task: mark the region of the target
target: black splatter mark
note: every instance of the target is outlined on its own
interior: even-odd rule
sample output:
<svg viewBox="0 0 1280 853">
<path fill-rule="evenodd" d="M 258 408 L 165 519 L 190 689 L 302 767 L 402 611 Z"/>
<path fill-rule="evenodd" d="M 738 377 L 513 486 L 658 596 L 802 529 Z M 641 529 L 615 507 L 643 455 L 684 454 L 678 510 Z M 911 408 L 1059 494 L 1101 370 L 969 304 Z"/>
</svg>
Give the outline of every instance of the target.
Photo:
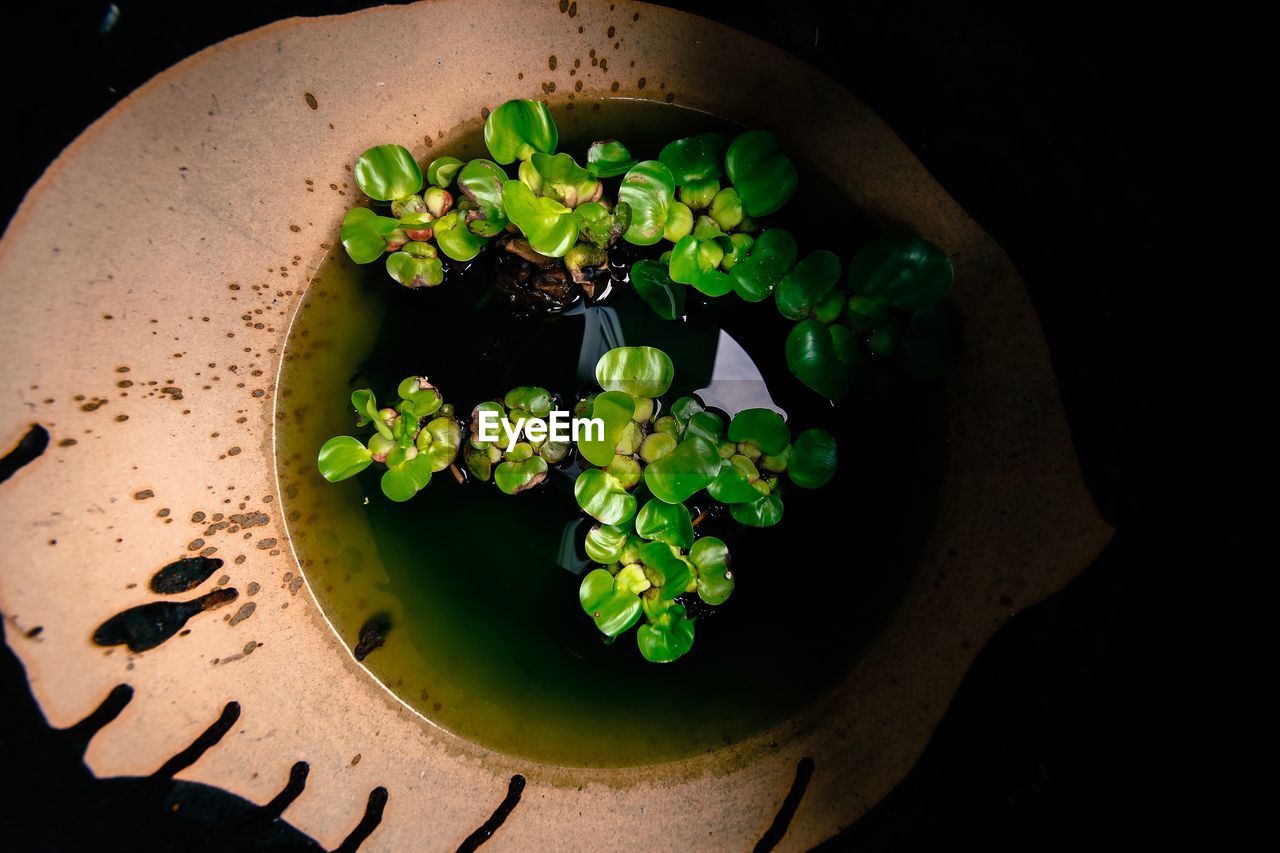
<svg viewBox="0 0 1280 853">
<path fill-rule="evenodd" d="M 795 777 L 792 785 L 771 825 L 755 846 L 756 853 L 764 853 L 773 849 L 783 838 L 805 793 L 814 769 L 814 759 L 807 756 L 798 761 Z"/>
<path fill-rule="evenodd" d="M 205 595 L 187 602 L 155 602 L 127 609 L 107 620 L 93 634 L 93 643 L 102 646 L 125 644 L 132 652 L 139 653 L 156 647 L 176 634 L 191 617 L 203 611 L 213 609 L 238 598 L 238 591 L 231 587 L 213 591 Z"/>
<path fill-rule="evenodd" d="M 360 629 L 357 643 L 353 649 L 353 653 L 357 661 L 363 661 L 367 655 L 384 644 L 391 627 L 390 615 L 386 613 L 379 613 L 369 618 Z"/>
<path fill-rule="evenodd" d="M 191 766 L 207 751 L 222 739 L 238 719 L 241 711 L 238 703 L 233 701 L 226 704 L 218 719 L 212 724 L 185 749 L 173 756 L 151 775 L 156 778 L 173 778 L 178 772 Z"/>
<path fill-rule="evenodd" d="M 207 580 L 224 562 L 219 558 L 193 557 L 180 559 L 164 566 L 153 575 L 150 582 L 150 588 L 153 592 L 161 594 L 176 594 L 189 591 Z"/>
<path fill-rule="evenodd" d="M 458 853 L 470 853 L 489 840 L 502 825 L 510 814 L 519 803 L 526 781 L 522 775 L 516 774 L 511 777 L 507 794 L 488 820 L 467 837 L 458 848 Z"/>
<path fill-rule="evenodd" d="M 369 836 L 380 824 L 388 797 L 388 790 L 384 787 L 380 786 L 371 790 L 367 801 L 365 813 L 359 824 L 352 831 L 334 853 L 353 853 Z"/>
<path fill-rule="evenodd" d="M 49 440 L 49 435 L 46 429 L 38 424 L 34 424 L 10 452 L 0 459 L 0 483 L 7 481 L 14 473 L 40 456 L 48 446 Z"/>
</svg>

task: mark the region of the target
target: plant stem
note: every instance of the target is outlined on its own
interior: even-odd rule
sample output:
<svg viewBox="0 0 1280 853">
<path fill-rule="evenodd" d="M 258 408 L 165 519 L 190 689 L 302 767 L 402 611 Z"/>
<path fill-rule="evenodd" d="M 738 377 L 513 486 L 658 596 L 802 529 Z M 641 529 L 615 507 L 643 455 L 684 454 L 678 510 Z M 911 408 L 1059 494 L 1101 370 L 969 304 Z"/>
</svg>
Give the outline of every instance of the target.
<svg viewBox="0 0 1280 853">
<path fill-rule="evenodd" d="M 465 477 L 455 464 L 457 463 L 450 463 L 449 469 L 458 483 L 461 484 L 465 482 Z"/>
<path fill-rule="evenodd" d="M 704 520 L 707 515 L 707 510 L 702 510 L 692 521 L 692 526 L 695 527 Z"/>
</svg>

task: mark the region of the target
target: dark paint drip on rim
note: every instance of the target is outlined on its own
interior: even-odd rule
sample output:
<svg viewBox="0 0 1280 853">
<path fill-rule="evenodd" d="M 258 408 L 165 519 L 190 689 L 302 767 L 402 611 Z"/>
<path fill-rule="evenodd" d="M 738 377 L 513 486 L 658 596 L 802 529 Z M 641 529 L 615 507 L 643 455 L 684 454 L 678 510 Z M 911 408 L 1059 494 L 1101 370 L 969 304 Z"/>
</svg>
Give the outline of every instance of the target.
<svg viewBox="0 0 1280 853">
<path fill-rule="evenodd" d="M 792 785 L 771 825 L 754 847 L 755 853 L 764 853 L 773 849 L 783 838 L 802 800 L 813 773 L 815 763 L 813 758 L 807 756 L 798 761 L 795 777 Z"/>
<path fill-rule="evenodd" d="M 524 776 L 517 774 L 512 776 L 509 785 L 507 795 L 487 821 L 467 837 L 458 848 L 458 853 L 471 853 L 491 838 L 519 803 L 526 781 Z"/>
<path fill-rule="evenodd" d="M 353 853 L 368 838 L 381 822 L 384 809 L 388 799 L 388 792 L 385 787 L 379 786 L 370 791 L 364 815 L 361 820 L 339 847 L 335 849 L 334 853 Z"/>
<path fill-rule="evenodd" d="M 44 427 L 35 423 L 10 452 L 0 459 L 0 484 L 6 481 L 16 472 L 40 456 L 47 448 L 49 441 L 49 433 Z"/>
<path fill-rule="evenodd" d="M 105 621 L 93 634 L 93 642 L 100 646 L 127 645 L 131 652 L 140 653 L 156 647 L 178 633 L 190 618 L 204 611 L 214 609 L 235 600 L 240 593 L 233 588 L 215 590 L 200 597 L 186 602 L 154 602 L 127 609 Z"/>
<path fill-rule="evenodd" d="M 185 749 L 173 756 L 151 775 L 157 778 L 171 778 L 179 772 L 195 763 L 209 749 L 218 743 L 226 734 L 238 719 L 241 712 L 238 702 L 233 701 L 226 704 L 218 719 L 212 724 Z"/>
</svg>

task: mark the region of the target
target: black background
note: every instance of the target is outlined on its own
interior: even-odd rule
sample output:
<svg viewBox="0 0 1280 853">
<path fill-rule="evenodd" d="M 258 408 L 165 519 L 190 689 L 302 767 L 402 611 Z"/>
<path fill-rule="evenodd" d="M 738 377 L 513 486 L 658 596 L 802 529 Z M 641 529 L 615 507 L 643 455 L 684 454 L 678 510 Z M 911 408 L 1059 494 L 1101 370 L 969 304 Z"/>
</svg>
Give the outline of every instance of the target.
<svg viewBox="0 0 1280 853">
<path fill-rule="evenodd" d="M 1269 294 L 1277 285 L 1274 238 L 1263 233 L 1274 196 L 1269 163 L 1276 96 L 1267 23 L 1219 3 L 1210 9 L 929 0 L 863 1 L 840 9 L 812 0 L 679 4 L 780 45 L 841 81 L 892 126 L 950 193 L 1007 251 L 1022 273 L 1045 331 L 1088 486 L 1117 535 L 1100 559 L 1062 593 L 1014 618 L 981 654 L 919 763 L 895 792 L 831 845 L 891 851 L 949 844 L 1011 850 L 1140 844 L 1208 828 L 1223 847 L 1263 825 L 1275 788 L 1268 694 L 1276 673 L 1272 636 L 1276 555 L 1265 547 L 1277 528 L 1276 359 Z M 124 2 L 115 28 L 98 33 L 107 3 L 51 6 L 4 19 L 5 167 L 0 173 L 0 209 L 6 220 L 49 162 L 86 126 L 150 76 L 215 41 L 282 17 L 348 11 L 368 3 L 264 2 L 147 6 Z M 0 696 L 0 758 L 24 791 L 0 799 L 0 846 L 113 847 L 112 840 L 85 841 L 74 826 L 50 828 L 41 804 L 60 814 L 109 809 L 88 786 L 62 796 L 48 788 L 58 777 L 17 707 L 22 680 L 5 678 Z M 94 227 L 68 210 L 69 228 Z"/>
</svg>

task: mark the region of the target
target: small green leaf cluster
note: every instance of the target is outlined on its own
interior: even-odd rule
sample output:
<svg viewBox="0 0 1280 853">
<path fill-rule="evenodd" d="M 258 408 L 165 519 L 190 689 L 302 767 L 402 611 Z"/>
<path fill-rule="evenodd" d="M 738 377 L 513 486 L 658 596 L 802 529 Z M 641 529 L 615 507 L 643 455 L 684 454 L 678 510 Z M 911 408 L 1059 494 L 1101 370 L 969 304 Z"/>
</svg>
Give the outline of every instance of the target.
<svg viewBox="0 0 1280 853">
<path fill-rule="evenodd" d="M 456 458 L 462 438 L 461 425 L 454 415 L 453 406 L 445 404 L 439 390 L 424 377 L 412 376 L 402 381 L 398 388 L 400 401 L 393 406 L 380 408 L 373 392 L 367 388 L 352 392 L 351 403 L 357 416 L 356 427 L 372 426 L 375 432 L 365 441 L 346 435 L 330 438 L 319 451 L 318 466 L 322 475 L 330 482 L 337 482 L 354 476 L 375 462 L 386 466 L 381 481 L 382 492 L 391 500 L 401 502 L 409 500 L 428 484 L 433 474 L 450 467 Z"/>
<path fill-rule="evenodd" d="M 614 525 L 596 524 L 587 534 L 585 546 L 588 557 L 602 566 L 587 573 L 579 586 L 580 605 L 606 637 L 615 638 L 645 619 L 637 631 L 637 645 L 643 657 L 653 663 L 669 663 L 689 652 L 694 642 L 694 619 L 690 618 L 678 597 L 695 594 L 708 605 L 720 605 L 729 599 L 735 585 L 727 547 L 722 540 L 707 535 L 696 539 L 688 509 L 682 504 L 670 504 L 651 498 L 633 519 Z"/>
<path fill-rule="evenodd" d="M 950 259 L 936 246 L 920 238 L 887 236 L 871 242 L 856 254 L 847 272 L 848 293 L 837 287 L 841 274 L 838 257 L 826 251 L 813 252 L 800 261 L 779 283 L 775 295 L 777 308 L 784 317 L 798 321 L 786 340 L 786 361 L 791 372 L 811 389 L 833 401 L 843 398 L 860 376 L 894 359 L 907 374 L 924 380 L 943 377 L 960 355 L 960 324 L 957 312 L 943 300 L 951 290 L 954 274 Z"/>
<path fill-rule="evenodd" d="M 603 178 L 621 175 L 636 163 L 623 144 L 613 140 L 592 144 L 585 167 L 567 153 L 556 153 L 559 133 L 544 102 L 512 99 L 493 111 L 486 119 L 483 136 L 492 158 L 465 162 L 449 155 L 432 160 L 424 174 L 410 152 L 401 145 L 380 145 L 363 152 L 353 169 L 357 185 L 373 202 L 390 205 L 389 217 L 362 206 L 348 211 L 342 225 L 342 242 L 350 258 L 360 264 L 371 263 L 390 251 L 386 263 L 389 276 L 407 287 L 433 287 L 444 282 L 443 257 L 462 263 L 472 261 L 494 237 L 504 233 L 518 234 L 526 246 L 517 248 L 543 260 L 561 259 L 576 283 L 585 280 L 585 269 L 607 265 L 607 251 L 630 226 L 630 208 L 624 203 L 613 204 L 603 197 Z M 518 163 L 514 179 L 503 167 Z"/>
<path fill-rule="evenodd" d="M 468 471 L 480 481 L 492 480 L 503 493 L 516 494 L 537 486 L 546 479 L 550 466 L 562 462 L 572 449 L 569 443 L 550 440 L 548 418 L 556 402 L 548 389 L 534 386 L 521 386 L 511 390 L 502 399 L 482 402 L 472 412 L 468 441 L 463 450 L 463 458 Z M 501 425 L 496 440 L 483 440 L 480 435 L 480 416 L 482 411 L 491 411 Z"/>
</svg>

